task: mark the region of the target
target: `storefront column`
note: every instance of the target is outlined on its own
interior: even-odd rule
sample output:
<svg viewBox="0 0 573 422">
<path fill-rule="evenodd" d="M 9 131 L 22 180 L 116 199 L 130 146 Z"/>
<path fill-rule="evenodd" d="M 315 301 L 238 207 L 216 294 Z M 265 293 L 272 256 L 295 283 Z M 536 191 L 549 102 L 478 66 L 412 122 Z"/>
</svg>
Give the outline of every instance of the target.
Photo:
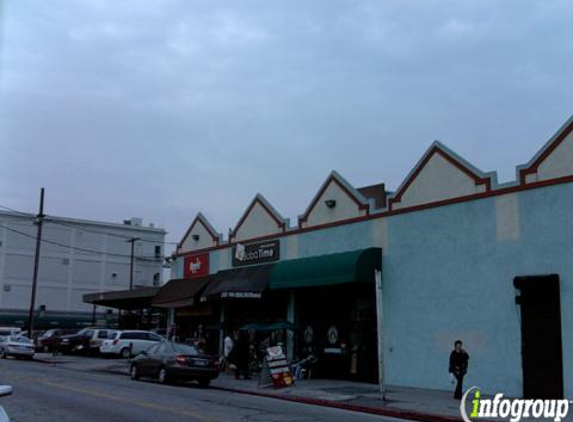
<svg viewBox="0 0 573 422">
<path fill-rule="evenodd" d="M 174 333 L 175 329 L 175 312 L 176 312 L 174 308 L 169 308 L 167 311 L 166 326 L 167 324 L 166 336 L 168 340 L 171 340 L 170 336 L 171 337 Z"/>
<path fill-rule="evenodd" d="M 226 305 L 225 303 L 221 303 L 220 324 L 221 327 L 219 331 L 219 354 L 222 356 L 224 352 L 224 343 L 225 331 L 226 309 Z"/>
<path fill-rule="evenodd" d="M 382 274 L 380 270 L 375 270 L 376 298 L 376 312 L 377 326 L 378 348 L 379 386 L 382 400 L 385 400 L 386 389 L 384 382 L 384 361 L 383 363 L 384 356 L 383 329 L 383 319 Z"/>
<path fill-rule="evenodd" d="M 287 321 L 296 326 L 296 318 L 295 311 L 296 307 L 295 296 L 295 291 L 290 289 L 289 293 L 289 297 L 287 305 Z M 295 332 L 290 330 L 286 330 L 286 351 L 287 359 L 293 361 L 295 354 Z"/>
</svg>

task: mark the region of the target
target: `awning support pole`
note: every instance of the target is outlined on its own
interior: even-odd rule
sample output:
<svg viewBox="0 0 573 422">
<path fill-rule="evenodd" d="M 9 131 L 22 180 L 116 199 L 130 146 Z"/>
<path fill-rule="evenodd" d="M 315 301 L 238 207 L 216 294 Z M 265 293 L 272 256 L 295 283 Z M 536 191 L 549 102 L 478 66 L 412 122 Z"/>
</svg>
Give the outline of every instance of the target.
<svg viewBox="0 0 573 422">
<path fill-rule="evenodd" d="M 383 331 L 383 319 L 382 274 L 380 270 L 375 270 L 376 299 L 377 321 L 378 347 L 378 356 L 379 378 L 379 384 L 381 399 L 386 401 L 386 388 L 384 382 L 384 354 Z"/>
<path fill-rule="evenodd" d="M 226 307 L 225 303 L 221 303 L 221 307 L 220 320 L 221 329 L 219 331 L 219 351 L 220 355 L 223 355 L 224 350 L 224 346 L 225 330 L 229 331 L 229 327 L 224 327 L 226 326 L 225 322 L 226 318 Z"/>
<path fill-rule="evenodd" d="M 295 299 L 295 293 L 294 289 L 289 290 L 289 295 L 287 309 L 287 322 L 294 324 L 296 323 L 295 318 L 296 318 L 295 313 L 296 306 Z M 294 345 L 295 337 L 294 332 L 290 330 L 286 330 L 286 349 L 287 359 L 292 360 L 294 359 L 295 343 Z"/>
</svg>

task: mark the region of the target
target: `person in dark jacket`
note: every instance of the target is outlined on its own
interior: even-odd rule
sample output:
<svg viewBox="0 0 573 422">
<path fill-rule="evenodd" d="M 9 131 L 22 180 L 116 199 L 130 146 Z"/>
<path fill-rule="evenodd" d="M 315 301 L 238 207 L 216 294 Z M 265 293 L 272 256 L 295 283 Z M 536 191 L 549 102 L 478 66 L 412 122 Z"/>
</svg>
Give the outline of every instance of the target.
<svg viewBox="0 0 573 422">
<path fill-rule="evenodd" d="M 454 345 L 455 347 L 453 351 L 451 352 L 449 362 L 449 371 L 455 378 L 457 382 L 455 391 L 454 396 L 455 399 L 462 399 L 463 379 L 467 372 L 468 366 L 469 356 L 467 352 L 462 348 L 463 345 L 461 340 L 457 340 Z"/>
<path fill-rule="evenodd" d="M 237 368 L 235 374 L 236 379 L 239 379 L 241 374 L 243 375 L 245 379 L 250 379 L 249 372 L 249 364 L 250 346 L 248 333 L 245 331 L 240 331 L 238 339 L 234 347 L 234 354 L 233 359 L 235 364 Z"/>
</svg>

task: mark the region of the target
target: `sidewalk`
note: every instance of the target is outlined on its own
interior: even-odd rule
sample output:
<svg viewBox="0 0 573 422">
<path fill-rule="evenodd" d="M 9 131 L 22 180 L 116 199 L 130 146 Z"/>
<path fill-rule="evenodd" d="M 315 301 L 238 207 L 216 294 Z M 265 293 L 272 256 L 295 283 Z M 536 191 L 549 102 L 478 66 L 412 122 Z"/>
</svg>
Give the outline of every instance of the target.
<svg viewBox="0 0 573 422">
<path fill-rule="evenodd" d="M 258 387 L 258 376 L 250 380 L 238 380 L 222 372 L 218 379 L 213 380 L 211 384 L 212 388 L 238 393 L 253 395 L 360 412 L 428 422 L 447 422 L 460 421 L 459 402 L 453 399 L 451 392 L 398 387 L 387 387 L 386 400 L 381 400 L 378 385 L 334 380 L 297 380 L 293 387 L 277 390 L 271 387 Z M 91 372 L 103 372 L 128 375 L 128 362 L 121 359 L 107 359 L 76 356 L 67 356 L 38 353 L 33 360 L 47 364 L 61 365 L 71 370 Z"/>
<path fill-rule="evenodd" d="M 211 388 L 235 393 L 246 394 L 314 405 L 410 420 L 429 422 L 447 422 L 462 421 L 458 401 L 453 399 L 451 391 L 434 390 L 392 386 L 386 387 L 386 400 L 381 400 L 378 385 L 347 381 L 314 379 L 310 380 L 297 380 L 293 387 L 276 390 L 272 387 L 259 387 L 258 375 L 249 380 L 238 380 L 222 372 L 219 377 L 211 382 Z M 124 376 L 128 376 L 128 361 L 121 359 L 103 359 L 99 357 L 66 356 L 38 353 L 33 360 L 45 364 L 60 365 L 70 370 L 85 372 L 103 372 Z M 565 420 L 573 420 L 573 411 Z M 534 419 L 522 419 L 521 422 L 531 421 Z M 479 422 L 486 422 L 483 418 Z"/>
<path fill-rule="evenodd" d="M 328 380 L 297 380 L 293 387 L 277 390 L 270 387 L 262 388 L 258 386 L 258 379 L 246 380 L 237 380 L 227 374 L 221 374 L 219 378 L 212 382 L 212 387 L 228 391 L 267 397 L 329 407 L 406 419 L 430 422 L 444 422 L 461 421 L 459 406 L 459 401 L 452 399 L 452 392 L 388 386 L 386 390 L 386 400 L 381 399 L 378 385 L 346 381 Z"/>
</svg>

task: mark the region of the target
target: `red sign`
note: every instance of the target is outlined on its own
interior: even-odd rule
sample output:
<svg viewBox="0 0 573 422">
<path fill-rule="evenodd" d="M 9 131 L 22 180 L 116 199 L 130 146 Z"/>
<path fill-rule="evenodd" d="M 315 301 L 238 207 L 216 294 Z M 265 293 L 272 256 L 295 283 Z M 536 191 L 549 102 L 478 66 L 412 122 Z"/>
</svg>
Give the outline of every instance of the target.
<svg viewBox="0 0 573 422">
<path fill-rule="evenodd" d="M 197 254 L 189 255 L 184 258 L 184 278 L 194 278 L 207 276 L 209 273 L 209 253 L 203 253 L 201 254 Z"/>
</svg>

